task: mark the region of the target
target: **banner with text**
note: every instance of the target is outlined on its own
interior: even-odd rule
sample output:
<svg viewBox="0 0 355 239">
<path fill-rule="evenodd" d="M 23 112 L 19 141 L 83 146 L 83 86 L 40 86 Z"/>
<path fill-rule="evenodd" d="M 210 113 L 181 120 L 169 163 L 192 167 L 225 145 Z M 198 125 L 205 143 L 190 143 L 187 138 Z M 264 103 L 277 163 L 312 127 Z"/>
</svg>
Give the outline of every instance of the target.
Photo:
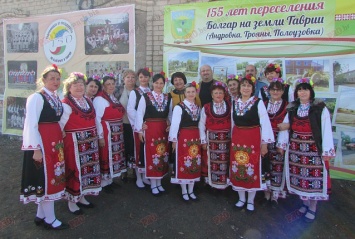
<svg viewBox="0 0 355 239">
<path fill-rule="evenodd" d="M 229 75 L 235 75 L 244 76 L 246 65 L 253 64 L 257 70 L 257 75 L 260 80 L 265 81 L 264 69 L 270 63 L 277 63 L 281 65 L 282 71 L 282 77 L 286 83 L 291 85 L 294 89 L 299 79 L 307 78 L 313 81 L 316 97 L 326 102 L 333 118 L 335 144 L 341 140 L 339 131 L 346 127 L 355 130 L 355 104 L 351 103 L 347 104 L 345 109 L 336 107 L 338 99 L 342 102 L 341 93 L 342 87 L 355 87 L 355 21 L 355 6 L 351 1 L 341 0 L 325 0 L 321 1 L 303 0 L 284 0 L 280 1 L 268 0 L 242 0 L 238 1 L 220 1 L 204 3 L 194 3 L 166 6 L 164 10 L 164 55 L 163 68 L 169 78 L 175 72 L 179 71 L 184 73 L 189 81 L 199 81 L 199 67 L 206 64 L 211 66 L 214 79 L 225 81 Z M 351 145 L 355 143 L 355 138 L 351 138 L 340 146 L 345 150 L 355 150 Z M 342 167 L 353 170 L 350 166 L 355 166 L 355 157 L 347 161 Z M 346 102 L 355 102 L 355 94 L 349 94 L 351 100 Z M 174 87 L 168 82 L 166 92 Z M 351 171 L 351 177 L 355 180 L 355 171 Z M 340 173 L 334 177 L 340 177 L 345 174 Z M 352 153 L 343 152 L 343 155 Z"/>
</svg>

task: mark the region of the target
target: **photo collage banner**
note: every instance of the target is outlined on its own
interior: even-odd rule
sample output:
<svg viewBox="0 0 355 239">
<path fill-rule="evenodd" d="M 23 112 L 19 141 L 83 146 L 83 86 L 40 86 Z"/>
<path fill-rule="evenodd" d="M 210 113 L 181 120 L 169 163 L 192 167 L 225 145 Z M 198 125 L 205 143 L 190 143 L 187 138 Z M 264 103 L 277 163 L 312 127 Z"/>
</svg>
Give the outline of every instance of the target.
<svg viewBox="0 0 355 239">
<path fill-rule="evenodd" d="M 203 65 L 210 65 L 213 71 L 213 76 L 215 80 L 226 81 L 229 74 L 243 76 L 247 65 L 252 64 L 256 66 L 258 77 L 265 82 L 264 69 L 269 63 L 279 63 L 282 68 L 282 79 L 294 89 L 298 80 L 303 78 L 312 79 L 317 98 L 325 102 L 332 115 L 334 136 L 334 143 L 337 149 L 337 157 L 331 162 L 332 168 L 331 173 L 332 177 L 355 180 L 355 27 L 355 6 L 352 2 L 344 0 L 325 0 L 321 1 L 313 0 L 284 0 L 280 1 L 262 0 L 243 0 L 236 2 L 232 0 L 203 3 L 194 3 L 166 6 L 164 10 L 164 64 L 163 68 L 169 79 L 174 72 L 181 71 L 187 76 L 188 81 L 199 81 L 199 68 Z M 172 86 L 169 82 L 166 87 L 166 91 L 170 91 Z"/>
</svg>

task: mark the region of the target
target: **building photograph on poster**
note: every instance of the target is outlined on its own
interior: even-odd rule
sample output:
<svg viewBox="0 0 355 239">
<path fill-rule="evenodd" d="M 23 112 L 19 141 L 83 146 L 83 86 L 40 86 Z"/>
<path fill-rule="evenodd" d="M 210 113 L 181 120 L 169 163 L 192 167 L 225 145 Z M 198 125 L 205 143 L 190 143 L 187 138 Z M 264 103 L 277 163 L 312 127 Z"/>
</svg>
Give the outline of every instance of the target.
<svg viewBox="0 0 355 239">
<path fill-rule="evenodd" d="M 237 76 L 237 59 L 232 57 L 218 56 L 211 56 L 203 54 L 201 56 L 201 66 L 204 65 L 210 65 L 212 69 L 213 73 L 213 79 L 225 82 L 227 81 L 227 77 L 232 74 Z"/>
<path fill-rule="evenodd" d="M 31 23 L 12 24 L 8 24 L 6 25 L 7 37 L 6 36 L 7 52 L 10 53 L 29 53 L 38 52 L 38 23 L 36 22 L 29 22 Z"/>
<path fill-rule="evenodd" d="M 331 77 L 330 76 L 330 65 L 329 60 L 323 59 L 314 60 L 312 59 L 300 59 L 298 60 L 285 60 L 285 64 L 286 74 L 285 73 L 287 83 L 291 85 L 295 88 L 296 81 L 300 79 L 305 78 L 312 80 L 314 84 L 314 90 L 320 92 L 327 92 L 331 91 L 330 86 Z"/>
<path fill-rule="evenodd" d="M 355 57 L 351 57 L 353 58 L 340 58 L 333 61 L 333 71 L 334 87 L 334 91 L 337 92 L 340 85 L 352 87 L 355 87 Z"/>
<path fill-rule="evenodd" d="M 15 97 L 7 97 L 6 102 L 7 102 L 6 113 L 6 128 L 9 129 L 23 129 L 25 117 L 26 103 L 27 98 Z"/>
<path fill-rule="evenodd" d="M 341 155 L 342 155 L 341 159 L 340 166 L 350 166 L 354 167 L 353 169 L 355 169 L 355 129 L 341 128 L 339 126 L 339 131 L 341 142 L 339 142 L 340 144 Z M 339 151 L 339 147 L 338 145 L 338 149 Z"/>
<path fill-rule="evenodd" d="M 8 78 L 7 76 L 8 82 L 8 86 L 9 88 L 20 89 L 36 89 L 37 69 L 37 61 L 9 61 L 7 62 Z"/>
<path fill-rule="evenodd" d="M 170 77 L 173 73 L 178 72 L 183 72 L 187 78 L 188 82 L 191 82 L 192 80 L 191 78 L 195 78 L 196 81 L 199 75 L 198 71 L 200 59 L 200 53 L 196 51 L 189 51 L 187 52 L 183 52 L 171 53 L 169 54 L 168 67 L 168 77 Z"/>
<path fill-rule="evenodd" d="M 260 80 L 267 82 L 267 80 L 264 73 L 266 66 L 271 63 L 278 64 L 279 64 L 282 69 L 283 61 L 280 59 L 265 59 L 245 58 L 239 58 L 238 62 L 237 63 L 237 71 L 238 75 L 243 76 L 245 76 L 245 70 L 248 65 L 254 65 L 257 72 L 256 73 L 257 78 Z"/>
<path fill-rule="evenodd" d="M 335 111 L 335 116 L 332 124 L 338 126 L 355 127 L 355 109 L 354 92 L 354 88 L 345 86 L 339 86 L 338 93 L 338 97 L 336 106 Z"/>
<path fill-rule="evenodd" d="M 120 13 L 118 14 L 111 14 L 94 16 L 86 19 L 84 28 L 85 50 L 85 55 L 94 55 L 117 54 L 125 54 L 129 53 L 129 13 Z"/>
<path fill-rule="evenodd" d="M 129 69 L 129 62 L 127 61 L 114 61 L 102 62 L 98 62 L 94 61 L 96 62 L 87 62 L 86 65 L 86 73 L 87 77 L 91 77 L 95 79 L 101 79 L 105 76 L 111 74 L 113 74 L 116 79 L 117 79 L 116 84 L 121 86 L 122 82 L 122 73 L 127 69 Z"/>
</svg>

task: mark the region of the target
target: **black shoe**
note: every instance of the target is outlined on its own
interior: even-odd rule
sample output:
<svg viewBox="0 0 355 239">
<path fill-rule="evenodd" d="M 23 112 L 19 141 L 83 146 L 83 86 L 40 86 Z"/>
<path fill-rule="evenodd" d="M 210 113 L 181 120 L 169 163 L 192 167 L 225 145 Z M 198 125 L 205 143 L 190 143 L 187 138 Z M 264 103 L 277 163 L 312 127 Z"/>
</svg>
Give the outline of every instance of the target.
<svg viewBox="0 0 355 239">
<path fill-rule="evenodd" d="M 83 212 L 79 207 L 79 209 L 73 212 L 71 211 L 69 211 L 75 215 L 82 215 L 83 213 Z"/>
<path fill-rule="evenodd" d="M 42 218 L 36 217 L 35 216 L 34 223 L 37 225 L 35 226 L 40 226 L 44 224 L 45 220 L 44 222 L 44 218 L 40 219 Z"/>
<path fill-rule="evenodd" d="M 271 204 L 272 208 L 278 208 L 278 202 L 275 200 L 271 200 Z"/>
<path fill-rule="evenodd" d="M 65 223 L 62 222 L 60 226 L 56 227 L 53 227 L 53 223 L 58 219 L 56 219 L 51 223 L 46 223 L 44 220 L 44 228 L 48 230 L 61 230 L 68 229 L 69 227 L 69 225 Z"/>
<path fill-rule="evenodd" d="M 109 194 L 113 194 L 114 192 L 111 186 L 109 185 L 103 187 L 102 188 L 104 192 Z"/>
<path fill-rule="evenodd" d="M 84 204 L 80 202 L 76 203 L 77 205 L 77 206 L 85 208 L 93 208 L 96 206 L 92 203 L 86 204 Z"/>
<path fill-rule="evenodd" d="M 260 203 L 262 207 L 265 207 L 269 205 L 270 201 L 271 200 L 269 200 L 264 197 L 261 202 L 262 203 Z"/>
<path fill-rule="evenodd" d="M 122 186 L 118 183 L 114 182 L 113 181 L 110 185 L 111 188 L 119 188 Z"/>
</svg>

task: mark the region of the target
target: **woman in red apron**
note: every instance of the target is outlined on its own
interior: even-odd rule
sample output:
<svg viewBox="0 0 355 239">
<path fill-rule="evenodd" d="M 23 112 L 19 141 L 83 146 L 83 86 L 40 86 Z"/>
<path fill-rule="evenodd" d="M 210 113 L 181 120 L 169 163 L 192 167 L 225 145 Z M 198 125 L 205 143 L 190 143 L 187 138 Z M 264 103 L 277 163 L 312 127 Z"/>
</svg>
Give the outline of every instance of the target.
<svg viewBox="0 0 355 239">
<path fill-rule="evenodd" d="M 211 93 L 212 95 L 212 102 L 204 105 L 201 112 L 201 116 L 199 126 L 202 147 L 207 151 L 208 173 L 208 183 L 211 187 L 219 189 L 224 189 L 228 187 L 229 149 L 230 151 L 231 129 L 231 118 L 230 114 L 231 110 L 231 105 L 229 100 L 225 101 L 226 92 L 224 83 L 216 82 L 212 87 Z"/>
<path fill-rule="evenodd" d="M 86 200 L 85 195 L 98 195 L 101 190 L 101 179 L 98 146 L 98 136 L 95 121 L 96 114 L 92 102 L 89 98 L 84 97 L 85 91 L 85 75 L 79 72 L 72 72 L 64 82 L 64 87 L 63 91 L 64 95 L 63 104 L 64 112 L 60 122 L 61 128 L 65 131 L 64 144 L 64 153 L 66 165 L 66 189 L 65 196 L 68 201 L 69 210 L 76 215 L 82 214 L 82 210 L 78 207 L 91 208 L 95 206 Z"/>
<path fill-rule="evenodd" d="M 320 200 L 328 200 L 331 188 L 329 170 L 329 160 L 335 156 L 334 144 L 332 134 L 330 114 L 324 103 L 314 101 L 315 95 L 312 87 L 313 83 L 308 79 L 300 79 L 296 88 L 294 94 L 296 100 L 288 105 L 288 114 L 285 119 L 285 123 L 290 123 L 290 135 L 288 152 L 286 152 L 285 164 L 286 180 L 288 192 L 297 194 L 303 202 L 303 206 L 298 211 L 305 215 L 303 219 L 307 222 L 313 222 L 316 216 L 317 202 Z"/>
<path fill-rule="evenodd" d="M 45 69 L 37 81 L 37 85 L 41 89 L 28 97 L 26 105 L 26 115 L 23 133 L 23 140 L 22 149 L 24 153 L 23 169 L 21 187 L 21 195 L 20 199 L 25 203 L 34 202 L 38 204 L 36 217 L 34 221 L 37 226 L 44 224 L 46 229 L 53 229 L 57 230 L 70 228 L 68 224 L 63 223 L 56 218 L 54 208 L 54 201 L 63 198 L 65 186 L 65 167 L 62 132 L 58 122 L 63 114 L 63 106 L 56 92 L 60 85 L 60 72 L 57 66 L 53 64 Z"/>
<path fill-rule="evenodd" d="M 151 182 L 152 195 L 157 195 L 161 192 L 165 191 L 161 184 L 161 179 L 167 174 L 169 165 L 168 164 L 168 132 L 170 127 L 170 123 L 168 119 L 168 115 L 171 110 L 169 107 L 170 103 L 170 99 L 167 94 L 162 93 L 165 83 L 164 75 L 156 74 L 153 78 L 153 91 L 144 94 L 139 101 L 135 124 L 135 132 L 139 132 L 139 138 L 144 144 L 140 152 L 140 158 L 144 159 L 145 168 L 144 169 L 146 176 Z"/>
<path fill-rule="evenodd" d="M 120 103 L 113 94 L 115 89 L 115 77 L 111 74 L 103 78 L 103 91 L 98 93 L 93 102 L 96 113 L 96 126 L 98 131 L 99 141 L 99 146 L 101 177 L 101 185 L 106 193 L 113 193 L 112 183 L 113 185 L 113 178 L 121 176 L 121 173 L 126 171 L 124 151 L 123 130 L 123 118 L 125 111 L 124 107 Z"/>
<path fill-rule="evenodd" d="M 194 185 L 196 181 L 200 181 L 201 171 L 201 160 L 200 137 L 198 128 L 198 124 L 200 116 L 200 108 L 197 104 L 196 100 L 197 92 L 197 86 L 196 82 L 193 82 L 186 85 L 184 92 L 184 100 L 177 104 L 174 108 L 172 116 L 172 122 L 169 133 L 169 141 L 172 142 L 172 152 L 175 153 L 175 160 L 171 179 L 171 183 L 180 184 L 182 189 L 182 196 L 185 201 L 188 201 L 191 197 L 192 201 L 197 199 L 193 191 Z"/>
<path fill-rule="evenodd" d="M 138 104 L 143 94 L 151 91 L 149 87 L 149 80 L 151 76 L 149 71 L 146 69 L 140 69 L 137 73 L 138 80 L 140 85 L 130 92 L 128 101 L 127 106 L 127 115 L 132 128 L 134 131 L 134 126 L 137 112 Z M 150 185 L 150 181 L 145 177 L 144 163 L 144 159 L 140 157 L 140 148 L 143 143 L 139 139 L 138 132 L 134 132 L 134 158 L 135 160 L 132 165 L 135 170 L 137 179 L 136 182 L 136 186 L 141 189 L 145 187 L 144 183 L 145 184 Z"/>
<path fill-rule="evenodd" d="M 233 190 L 238 191 L 239 199 L 235 206 L 241 208 L 247 203 L 247 211 L 254 211 L 254 200 L 256 191 L 266 189 L 266 185 L 262 183 L 261 172 L 261 157 L 267 153 L 267 144 L 274 142 L 274 137 L 270 122 L 264 103 L 258 97 L 254 96 L 255 86 L 255 77 L 248 75 L 241 80 L 239 87 L 240 97 L 234 103 L 232 109 L 232 136 L 230 152 L 230 180 Z M 248 200 L 247 202 L 245 192 L 248 192 Z"/>
</svg>

